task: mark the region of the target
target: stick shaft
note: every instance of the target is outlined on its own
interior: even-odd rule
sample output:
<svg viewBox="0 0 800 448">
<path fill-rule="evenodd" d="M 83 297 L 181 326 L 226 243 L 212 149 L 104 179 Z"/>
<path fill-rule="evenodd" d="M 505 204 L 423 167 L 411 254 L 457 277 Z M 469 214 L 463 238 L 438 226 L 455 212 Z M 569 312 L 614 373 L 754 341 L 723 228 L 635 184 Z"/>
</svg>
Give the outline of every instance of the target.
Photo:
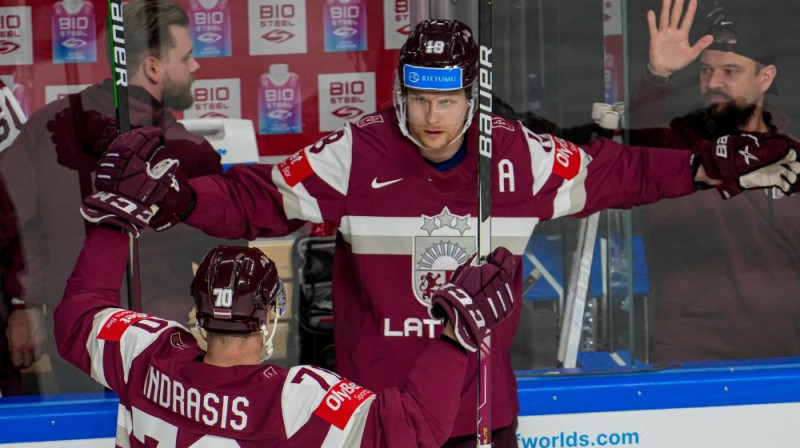
<svg viewBox="0 0 800 448">
<path fill-rule="evenodd" d="M 481 0 L 479 4 L 479 76 L 478 115 L 479 121 L 478 160 L 478 216 L 479 220 L 478 231 L 478 257 L 485 257 L 491 252 L 492 162 L 491 118 L 492 104 L 492 67 L 491 63 L 492 41 L 492 0 Z M 491 447 L 491 431 L 492 427 L 491 416 L 492 405 L 491 400 L 491 334 L 482 341 L 478 355 L 479 357 L 477 411 L 477 447 Z"/>
<path fill-rule="evenodd" d="M 108 20 L 108 36 L 111 55 L 112 80 L 113 82 L 117 128 L 120 135 L 130 130 L 130 121 L 128 91 L 127 57 L 125 41 L 125 30 L 123 18 L 122 0 L 108 0 L 109 15 Z M 128 308 L 140 312 L 142 307 L 141 296 L 141 288 L 138 257 L 138 240 L 131 234 L 129 238 L 129 256 L 126 274 L 126 284 L 128 299 Z"/>
</svg>

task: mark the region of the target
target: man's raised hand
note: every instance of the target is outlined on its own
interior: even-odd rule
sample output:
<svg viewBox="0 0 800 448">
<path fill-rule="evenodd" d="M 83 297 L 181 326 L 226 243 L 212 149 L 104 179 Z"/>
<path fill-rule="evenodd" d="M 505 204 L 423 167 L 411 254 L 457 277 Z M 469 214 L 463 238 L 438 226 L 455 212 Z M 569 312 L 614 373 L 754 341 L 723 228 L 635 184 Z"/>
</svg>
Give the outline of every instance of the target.
<svg viewBox="0 0 800 448">
<path fill-rule="evenodd" d="M 697 8 L 697 0 L 690 0 L 685 15 L 681 21 L 684 0 L 675 0 L 674 7 L 671 0 L 663 0 L 661 13 L 657 24 L 655 12 L 651 10 L 647 14 L 647 19 L 650 35 L 650 41 L 648 69 L 655 75 L 667 77 L 684 68 L 697 59 L 703 50 L 712 44 L 714 38 L 710 35 L 705 35 L 692 46 L 689 42 L 689 34 Z"/>
</svg>

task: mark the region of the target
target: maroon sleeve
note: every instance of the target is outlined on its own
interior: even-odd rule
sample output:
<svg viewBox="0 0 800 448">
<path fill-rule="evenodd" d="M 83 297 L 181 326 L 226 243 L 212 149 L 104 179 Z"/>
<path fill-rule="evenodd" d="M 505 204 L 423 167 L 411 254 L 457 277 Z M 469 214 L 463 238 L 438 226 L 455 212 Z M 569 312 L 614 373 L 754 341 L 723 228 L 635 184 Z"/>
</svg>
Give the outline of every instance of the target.
<svg viewBox="0 0 800 448">
<path fill-rule="evenodd" d="M 456 348 L 440 340 L 428 344 L 417 360 L 402 388 L 388 388 L 378 395 L 371 408 L 361 447 L 409 446 L 430 447 L 441 446 L 450 435 L 459 405 L 468 358 Z M 406 441 L 406 444 L 397 445 L 397 441 Z"/>
<path fill-rule="evenodd" d="M 67 282 L 67 286 L 62 301 L 54 310 L 54 332 L 59 354 L 66 360 L 88 373 L 90 360 L 86 347 L 86 342 L 93 328 L 93 321 L 96 313 L 104 309 L 120 306 L 120 289 L 127 262 L 128 244 L 128 236 L 118 231 L 100 227 L 94 229 L 87 237 L 75 267 Z"/>
<path fill-rule="evenodd" d="M 609 208 L 621 208 L 625 209 L 655 202 L 661 199 L 685 196 L 695 191 L 691 174 L 690 153 L 668 149 L 650 148 L 622 145 L 607 139 L 596 139 L 583 148 L 593 158 L 589 164 L 586 183 L 587 199 L 586 209 L 577 216 L 586 216 L 594 212 Z"/>
<path fill-rule="evenodd" d="M 165 141 L 164 156 L 180 160 L 181 170 L 189 179 L 202 176 L 222 173 L 221 157 L 205 138 L 199 135 L 191 133 L 179 122 L 175 122 L 165 130 Z"/>
<path fill-rule="evenodd" d="M 283 236 L 300 227 L 302 222 L 288 220 L 281 206 L 283 201 L 280 194 L 271 179 L 272 165 L 236 165 L 223 175 L 208 176 L 192 179 L 190 183 L 196 194 L 196 205 L 186 223 L 216 237 L 227 238 L 242 238 L 253 239 L 258 237 Z"/>
</svg>

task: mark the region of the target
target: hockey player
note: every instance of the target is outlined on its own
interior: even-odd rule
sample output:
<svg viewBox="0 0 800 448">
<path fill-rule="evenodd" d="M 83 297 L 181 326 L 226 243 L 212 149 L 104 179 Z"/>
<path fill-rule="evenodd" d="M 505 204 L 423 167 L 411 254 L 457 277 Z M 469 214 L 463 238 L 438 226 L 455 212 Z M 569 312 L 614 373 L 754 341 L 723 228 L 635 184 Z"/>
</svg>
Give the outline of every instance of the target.
<svg viewBox="0 0 800 448">
<path fill-rule="evenodd" d="M 458 408 L 469 352 L 474 352 L 486 332 L 514 310 L 513 296 L 508 283 L 514 271 L 514 256 L 500 247 L 478 266 L 464 265 L 433 297 L 430 316 L 446 316 L 443 333 L 413 359 L 406 378 L 399 386 L 374 392 L 332 372 L 311 366 L 298 366 L 288 369 L 260 362 L 271 354 L 270 313 L 277 319 L 285 305 L 284 289 L 275 264 L 256 248 L 220 246 L 209 252 L 200 264 L 191 287 L 200 327 L 207 333 L 208 352 L 201 351 L 191 333 L 179 323 L 120 308 L 119 288 L 127 260 L 128 238 L 119 228 L 139 233 L 142 221 L 130 220 L 123 209 L 99 214 L 85 206 L 82 213 L 102 225 L 89 234 L 61 302 L 55 311 L 55 336 L 61 356 L 119 395 L 129 441 L 117 441 L 118 445 L 136 448 L 150 446 L 185 448 L 203 446 L 257 448 L 273 446 L 321 447 L 439 447 L 449 435 Z M 103 199 L 121 205 L 125 200 L 108 192 Z"/>
<path fill-rule="evenodd" d="M 305 222 L 328 222 L 338 227 L 333 286 L 337 372 L 375 391 L 403 384 L 417 355 L 435 340 L 443 328 L 426 311 L 433 291 L 476 248 L 477 174 L 476 144 L 478 123 L 475 119 L 479 52 L 468 26 L 453 20 L 427 20 L 416 26 L 400 52 L 394 107 L 346 125 L 275 166 L 253 165 L 232 168 L 227 174 L 193 179 L 167 195 L 150 225 L 163 230 L 182 220 L 215 236 L 252 238 L 285 235 Z M 581 147 L 549 135 L 537 135 L 513 121 L 492 117 L 492 160 L 493 244 L 505 246 L 520 257 L 537 222 L 562 216 L 584 216 L 606 208 L 626 208 L 690 194 L 700 185 L 718 184 L 721 192 L 776 185 L 788 190 L 800 168 L 785 139 L 756 142 L 735 136 L 704 147 L 696 158 L 687 152 L 629 147 L 601 139 Z M 518 410 L 516 386 L 509 349 L 521 315 L 518 310 L 493 330 L 492 347 L 493 444 L 498 447 L 516 447 L 516 417 Z M 125 194 L 136 202 L 136 193 L 126 192 L 127 179 L 138 177 L 157 138 L 122 136 L 119 151 L 104 157 L 97 189 Z M 448 446 L 475 446 L 477 361 L 470 358 L 458 415 Z M 522 269 L 518 262 L 512 283 L 515 294 L 520 294 Z M 741 156 L 739 150 L 757 151 L 758 161 Z"/>
</svg>

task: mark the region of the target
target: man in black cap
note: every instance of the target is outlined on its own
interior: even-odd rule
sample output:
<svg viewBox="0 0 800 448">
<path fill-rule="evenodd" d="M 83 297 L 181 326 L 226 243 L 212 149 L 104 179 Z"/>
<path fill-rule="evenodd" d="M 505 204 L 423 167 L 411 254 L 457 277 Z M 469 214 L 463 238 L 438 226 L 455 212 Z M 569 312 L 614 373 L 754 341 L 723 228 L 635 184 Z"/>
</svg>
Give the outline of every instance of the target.
<svg viewBox="0 0 800 448">
<path fill-rule="evenodd" d="M 800 207 L 792 203 L 798 196 L 788 197 L 772 189 L 747 192 L 721 205 L 715 192 L 702 192 L 684 201 L 665 202 L 647 208 L 643 221 L 652 295 L 655 299 L 656 318 L 652 352 L 654 361 L 683 361 L 800 356 L 800 226 Z M 714 141 L 727 134 L 745 134 L 761 138 L 779 133 L 770 113 L 764 111 L 766 94 L 774 91 L 774 82 L 777 75 L 775 44 L 769 33 L 770 24 L 756 16 L 722 7 L 716 2 L 709 32 L 690 46 L 689 34 L 698 4 L 691 0 L 683 15 L 683 0 L 663 0 L 659 19 L 653 11 L 647 12 L 650 35 L 650 55 L 646 79 L 633 96 L 647 90 L 659 100 L 632 111 L 634 116 L 661 112 L 673 89 L 671 76 L 699 58 L 699 88 L 703 104 L 700 109 L 671 121 L 669 129 L 631 131 L 631 143 L 651 146 L 689 148 L 700 139 Z"/>
<path fill-rule="evenodd" d="M 691 0 L 681 23 L 682 0 L 677 0 L 671 12 L 672 0 L 663 0 L 658 24 L 654 11 L 648 11 L 648 22 L 650 34 L 650 53 L 644 79 L 635 95 L 645 93 L 634 102 L 665 100 L 671 90 L 670 82 L 673 75 L 695 61 L 700 60 L 699 84 L 704 116 L 702 134 L 709 139 L 739 131 L 756 132 L 767 132 L 771 123 L 771 115 L 763 113 L 766 93 L 777 93 L 774 84 L 777 75 L 775 41 L 767 25 L 757 18 L 743 13 L 743 9 L 737 10 L 738 14 L 735 18 L 729 8 L 718 7 L 707 18 L 711 25 L 706 34 L 693 45 L 689 45 L 689 36 L 697 5 L 697 0 Z M 640 109 L 639 114 L 648 112 Z"/>
</svg>

